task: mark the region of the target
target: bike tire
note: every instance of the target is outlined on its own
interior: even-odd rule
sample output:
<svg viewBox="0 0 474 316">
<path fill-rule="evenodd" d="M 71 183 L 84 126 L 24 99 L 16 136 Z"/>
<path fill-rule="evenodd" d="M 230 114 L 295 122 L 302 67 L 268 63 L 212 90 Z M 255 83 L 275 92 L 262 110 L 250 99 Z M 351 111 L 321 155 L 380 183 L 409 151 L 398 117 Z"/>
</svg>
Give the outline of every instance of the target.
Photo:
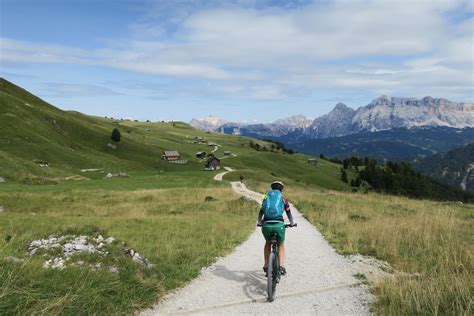
<svg viewBox="0 0 474 316">
<path fill-rule="evenodd" d="M 274 266 L 276 259 L 275 255 L 272 251 L 269 256 L 268 264 L 267 277 L 267 289 L 268 301 L 271 302 L 274 300 L 274 291 L 276 284 L 274 281 L 274 276 L 275 272 L 274 270 Z"/>
</svg>

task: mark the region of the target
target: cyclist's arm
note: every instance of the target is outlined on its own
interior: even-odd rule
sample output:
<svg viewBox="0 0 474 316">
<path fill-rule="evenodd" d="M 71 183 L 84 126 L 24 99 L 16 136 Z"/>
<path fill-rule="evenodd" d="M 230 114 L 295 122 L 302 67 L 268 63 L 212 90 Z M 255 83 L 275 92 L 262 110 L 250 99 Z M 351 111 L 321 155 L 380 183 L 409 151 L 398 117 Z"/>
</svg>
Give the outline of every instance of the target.
<svg viewBox="0 0 474 316">
<path fill-rule="evenodd" d="M 261 208 L 258 214 L 257 223 L 258 225 L 262 225 L 262 221 L 263 219 L 264 213 L 262 209 Z"/>
<path fill-rule="evenodd" d="M 293 216 L 292 216 L 289 202 L 288 201 L 286 198 L 284 198 L 285 210 L 287 216 L 290 222 L 290 225 L 293 226 L 294 224 Z"/>
<path fill-rule="evenodd" d="M 289 208 L 287 211 L 286 209 L 286 214 L 290 222 L 290 225 L 293 226 L 294 224 L 293 215 L 292 217 L 291 211 Z"/>
</svg>

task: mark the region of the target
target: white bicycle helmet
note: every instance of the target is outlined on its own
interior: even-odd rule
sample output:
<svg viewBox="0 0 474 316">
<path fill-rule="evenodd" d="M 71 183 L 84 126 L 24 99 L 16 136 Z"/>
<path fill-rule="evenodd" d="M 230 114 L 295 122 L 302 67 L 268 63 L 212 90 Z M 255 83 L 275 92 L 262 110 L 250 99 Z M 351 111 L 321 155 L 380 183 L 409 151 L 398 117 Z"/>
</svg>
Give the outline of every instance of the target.
<svg viewBox="0 0 474 316">
<path fill-rule="evenodd" d="M 274 190 L 282 190 L 284 189 L 284 185 L 283 182 L 279 181 L 275 181 L 271 183 L 271 189 Z"/>
</svg>

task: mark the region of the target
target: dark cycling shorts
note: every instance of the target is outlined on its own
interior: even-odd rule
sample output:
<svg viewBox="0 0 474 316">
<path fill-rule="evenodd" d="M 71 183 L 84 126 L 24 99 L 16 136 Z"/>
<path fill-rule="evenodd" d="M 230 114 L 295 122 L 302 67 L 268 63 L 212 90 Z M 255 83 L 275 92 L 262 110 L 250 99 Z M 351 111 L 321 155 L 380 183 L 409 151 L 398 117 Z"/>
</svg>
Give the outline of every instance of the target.
<svg viewBox="0 0 474 316">
<path fill-rule="evenodd" d="M 285 232 L 286 230 L 284 222 L 277 222 L 275 223 L 264 223 L 262 226 L 262 233 L 267 241 L 268 241 L 270 237 L 273 233 L 277 235 L 277 242 L 279 243 L 284 242 L 285 238 Z"/>
</svg>

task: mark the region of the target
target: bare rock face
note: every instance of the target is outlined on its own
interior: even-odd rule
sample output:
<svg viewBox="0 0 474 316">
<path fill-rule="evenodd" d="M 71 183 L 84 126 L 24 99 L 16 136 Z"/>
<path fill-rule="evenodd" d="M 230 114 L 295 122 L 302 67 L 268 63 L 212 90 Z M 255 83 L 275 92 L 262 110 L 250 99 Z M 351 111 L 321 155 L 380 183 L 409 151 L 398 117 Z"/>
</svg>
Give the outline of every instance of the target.
<svg viewBox="0 0 474 316">
<path fill-rule="evenodd" d="M 325 138 L 343 136 L 351 133 L 352 120 L 356 112 L 355 110 L 342 103 L 338 103 L 332 111 L 327 114 L 320 117 L 314 120 L 310 127 L 305 130 L 305 136 L 312 138 Z"/>
<path fill-rule="evenodd" d="M 198 129 L 211 132 L 215 131 L 217 128 L 227 123 L 229 123 L 228 122 L 224 120 L 217 117 L 215 117 L 211 115 L 205 118 L 192 119 L 190 123 L 190 125 Z"/>
<path fill-rule="evenodd" d="M 254 137 L 284 137 L 295 140 L 300 138 L 317 139 L 344 136 L 364 131 L 379 131 L 397 128 L 428 127 L 446 127 L 457 128 L 474 127 L 474 104 L 468 103 L 458 103 L 440 98 L 425 97 L 422 99 L 381 96 L 370 103 L 355 110 L 342 103 L 338 103 L 331 112 L 316 119 L 312 122 L 306 117 L 299 115 L 269 123 L 248 124 L 240 123 L 230 123 L 214 117 L 210 117 L 206 119 L 193 119 L 190 124 L 196 128 L 208 131 L 215 131 L 229 134 L 242 135 Z"/>
<path fill-rule="evenodd" d="M 4 206 L 0 205 L 0 213 L 4 212 L 8 211 L 7 210 Z"/>
<path fill-rule="evenodd" d="M 0 183 L 4 183 L 7 181 L 2 177 L 0 177 Z"/>
<path fill-rule="evenodd" d="M 366 106 L 359 109 L 352 119 L 353 130 L 357 132 L 359 130 L 377 131 L 403 127 L 407 128 L 425 126 L 443 126 L 457 128 L 474 127 L 474 105 L 467 103 L 457 103 L 444 99 L 435 99 L 430 97 L 426 97 L 420 100 L 415 98 L 401 98 L 381 96 Z"/>
</svg>

